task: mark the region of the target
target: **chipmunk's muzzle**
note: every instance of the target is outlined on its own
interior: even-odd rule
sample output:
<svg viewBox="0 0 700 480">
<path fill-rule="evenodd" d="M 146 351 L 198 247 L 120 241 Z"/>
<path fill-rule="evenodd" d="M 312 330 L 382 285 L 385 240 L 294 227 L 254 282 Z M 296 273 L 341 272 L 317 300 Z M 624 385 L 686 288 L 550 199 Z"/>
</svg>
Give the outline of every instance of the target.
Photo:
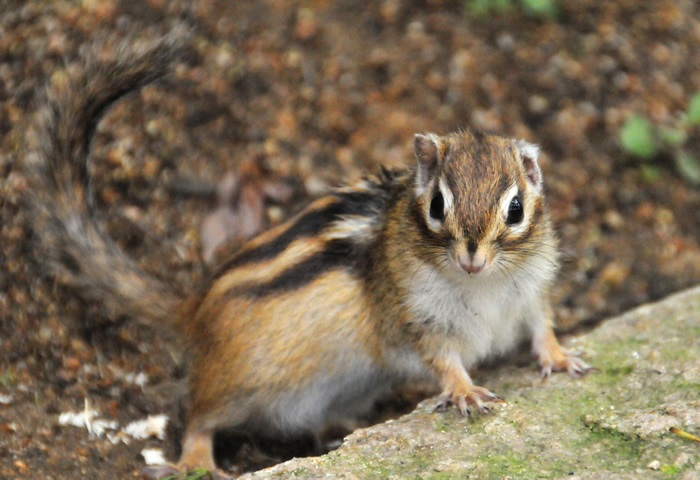
<svg viewBox="0 0 700 480">
<path fill-rule="evenodd" d="M 460 248 L 456 253 L 456 261 L 460 268 L 468 274 L 476 274 L 482 271 L 485 267 L 487 263 L 487 258 L 484 248 L 479 248 L 479 245 L 475 241 L 471 240 L 467 242 L 466 249 Z"/>
<path fill-rule="evenodd" d="M 467 253 L 466 255 L 462 255 L 458 257 L 457 262 L 462 270 L 469 274 L 474 274 L 478 273 L 483 270 L 486 265 L 486 258 L 484 255 L 471 253 Z"/>
</svg>

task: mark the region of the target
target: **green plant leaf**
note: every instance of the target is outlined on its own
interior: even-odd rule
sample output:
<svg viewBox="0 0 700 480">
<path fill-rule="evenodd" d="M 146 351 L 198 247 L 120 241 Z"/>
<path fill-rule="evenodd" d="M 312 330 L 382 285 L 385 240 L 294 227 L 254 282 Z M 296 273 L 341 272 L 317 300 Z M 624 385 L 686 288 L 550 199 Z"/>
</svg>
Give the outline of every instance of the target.
<svg viewBox="0 0 700 480">
<path fill-rule="evenodd" d="M 700 185 L 700 162 L 690 154 L 682 150 L 675 158 L 675 164 L 678 172 L 685 180 L 694 185 Z"/>
<path fill-rule="evenodd" d="M 642 176 L 647 182 L 652 183 L 657 181 L 662 177 L 662 173 L 660 168 L 654 165 L 646 164 L 642 164 L 641 169 Z"/>
<path fill-rule="evenodd" d="M 689 122 L 694 125 L 700 125 L 700 90 L 693 95 L 690 101 L 686 115 Z"/>
<path fill-rule="evenodd" d="M 212 473 L 208 470 L 204 468 L 196 468 L 188 471 L 172 474 L 162 478 L 161 480 L 201 480 L 205 478 L 213 478 Z"/>
<path fill-rule="evenodd" d="M 207 478 L 213 478 L 210 471 L 204 468 L 198 468 L 193 470 L 190 470 L 187 474 L 186 480 L 197 480 Z"/>
<path fill-rule="evenodd" d="M 645 159 L 649 159 L 655 155 L 657 151 L 657 147 L 654 135 L 653 125 L 643 116 L 636 114 L 628 118 L 620 131 L 620 140 L 625 151 L 632 155 Z"/>
<path fill-rule="evenodd" d="M 662 140 L 667 144 L 673 147 L 679 147 L 685 143 L 687 139 L 687 132 L 681 128 L 663 127 L 659 129 L 659 133 Z"/>
<path fill-rule="evenodd" d="M 465 5 L 468 12 L 478 15 L 484 15 L 494 11 L 501 13 L 505 12 L 511 8 L 511 0 L 469 0 Z"/>
<path fill-rule="evenodd" d="M 521 3 L 526 13 L 531 15 L 542 16 L 553 18 L 557 16 L 559 12 L 556 0 L 521 0 Z"/>
</svg>

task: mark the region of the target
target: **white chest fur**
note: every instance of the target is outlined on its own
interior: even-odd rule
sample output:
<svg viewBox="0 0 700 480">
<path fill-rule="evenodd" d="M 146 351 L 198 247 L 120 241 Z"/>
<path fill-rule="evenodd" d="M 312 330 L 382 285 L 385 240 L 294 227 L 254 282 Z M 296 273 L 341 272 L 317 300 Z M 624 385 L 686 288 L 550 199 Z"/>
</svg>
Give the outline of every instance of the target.
<svg viewBox="0 0 700 480">
<path fill-rule="evenodd" d="M 526 324 L 539 314 L 538 309 L 544 286 L 551 276 L 547 274 L 538 279 L 528 274 L 519 276 L 517 272 L 505 276 L 497 272 L 469 276 L 461 272 L 449 271 L 449 267 L 439 273 L 431 266 L 423 265 L 409 283 L 409 308 L 416 314 L 418 321 L 429 319 L 430 328 L 439 329 L 457 345 L 465 368 L 470 368 L 477 362 L 486 358 L 501 355 L 513 347 L 523 336 Z"/>
</svg>

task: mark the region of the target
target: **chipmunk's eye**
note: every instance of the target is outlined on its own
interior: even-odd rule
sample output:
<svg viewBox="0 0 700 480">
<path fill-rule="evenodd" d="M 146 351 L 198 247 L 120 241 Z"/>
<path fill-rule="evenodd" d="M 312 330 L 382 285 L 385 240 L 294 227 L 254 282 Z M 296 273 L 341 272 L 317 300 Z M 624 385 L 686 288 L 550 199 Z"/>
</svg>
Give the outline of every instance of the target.
<svg viewBox="0 0 700 480">
<path fill-rule="evenodd" d="M 508 210 L 508 215 L 506 220 L 506 224 L 510 226 L 519 223 L 523 220 L 524 213 L 523 208 L 518 196 L 515 196 L 511 201 Z"/>
<path fill-rule="evenodd" d="M 444 199 L 441 193 L 438 190 L 433 197 L 430 204 L 430 216 L 435 219 L 440 221 L 444 220 Z"/>
</svg>

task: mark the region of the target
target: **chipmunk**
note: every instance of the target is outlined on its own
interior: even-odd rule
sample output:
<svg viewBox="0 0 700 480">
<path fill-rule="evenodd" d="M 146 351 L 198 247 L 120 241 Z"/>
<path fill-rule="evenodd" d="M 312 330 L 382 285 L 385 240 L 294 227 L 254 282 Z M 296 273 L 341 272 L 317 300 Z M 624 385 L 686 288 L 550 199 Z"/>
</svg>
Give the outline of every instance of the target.
<svg viewBox="0 0 700 480">
<path fill-rule="evenodd" d="M 523 335 L 529 335 L 544 376 L 561 369 L 576 377 L 588 373 L 590 366 L 558 343 L 553 330 L 553 316 L 547 293 L 558 267 L 557 240 L 545 207 L 537 146 L 526 142 L 478 132 L 463 131 L 446 135 L 416 134 L 413 140 L 415 168 L 385 170 L 350 187 L 337 189 L 314 201 L 292 218 L 252 238 L 214 272 L 204 288 L 184 295 L 170 284 L 144 272 L 113 243 L 92 215 L 87 183 L 87 164 L 92 135 L 103 112 L 116 100 L 161 76 L 184 43 L 173 33 L 147 47 L 119 49 L 115 60 L 89 61 L 82 73 L 60 92 L 51 92 L 35 131 L 36 145 L 27 159 L 39 234 L 45 241 L 48 257 L 63 268 L 85 296 L 101 302 L 112 311 L 152 323 L 172 325 L 186 340 L 191 358 L 189 377 L 189 412 L 178 470 L 201 467 L 214 471 L 213 433 L 226 429 L 274 433 L 281 436 L 317 431 L 337 419 L 364 413 L 395 383 L 422 376 L 435 378 L 443 389 L 437 407 L 456 406 L 463 415 L 491 410 L 487 403 L 503 399 L 473 382 L 467 371 L 485 359 L 508 352 Z"/>
</svg>

